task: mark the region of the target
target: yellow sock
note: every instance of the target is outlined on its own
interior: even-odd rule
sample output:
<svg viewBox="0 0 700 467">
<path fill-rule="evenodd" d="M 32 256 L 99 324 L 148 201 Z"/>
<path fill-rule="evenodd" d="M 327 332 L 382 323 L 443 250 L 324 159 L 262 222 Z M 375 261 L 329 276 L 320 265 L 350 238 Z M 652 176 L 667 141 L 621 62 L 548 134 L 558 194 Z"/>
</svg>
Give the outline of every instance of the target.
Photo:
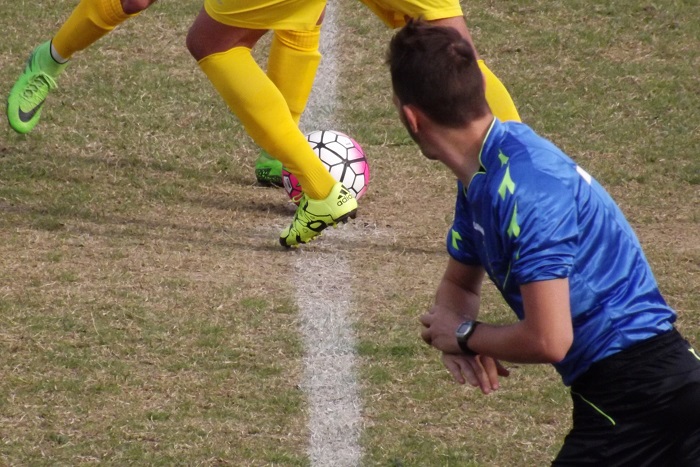
<svg viewBox="0 0 700 467">
<path fill-rule="evenodd" d="M 56 34 L 52 41 L 53 46 L 60 56 L 66 59 L 70 58 L 74 53 L 84 49 L 105 35 L 131 16 L 124 13 L 120 0 L 81 0 L 69 17 Z"/>
<path fill-rule="evenodd" d="M 276 31 L 272 40 L 269 56 L 267 74 L 283 95 L 294 120 L 298 124 L 307 103 L 321 58 L 319 51 L 320 33 L 320 24 L 312 31 Z"/>
<path fill-rule="evenodd" d="M 312 199 L 325 199 L 336 182 L 315 154 L 293 119 L 282 94 L 255 61 L 249 48 L 237 47 L 224 52 L 210 55 L 199 61 L 199 65 L 232 111 L 239 119 L 255 143 L 282 162 L 285 167 L 297 177 L 305 193 Z"/>
<path fill-rule="evenodd" d="M 509 93 L 504 85 L 498 78 L 486 65 L 483 60 L 478 60 L 478 64 L 482 72 L 484 78 L 486 99 L 492 112 L 499 120 L 504 121 L 512 120 L 515 121 L 521 121 L 520 117 L 513 101 Z"/>
</svg>

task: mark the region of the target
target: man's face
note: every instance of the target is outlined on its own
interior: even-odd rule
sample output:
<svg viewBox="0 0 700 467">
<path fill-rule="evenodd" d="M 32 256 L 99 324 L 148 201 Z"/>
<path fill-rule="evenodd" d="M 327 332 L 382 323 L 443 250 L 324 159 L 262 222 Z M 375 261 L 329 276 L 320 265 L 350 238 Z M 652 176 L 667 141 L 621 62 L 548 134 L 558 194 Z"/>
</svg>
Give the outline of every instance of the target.
<svg viewBox="0 0 700 467">
<path fill-rule="evenodd" d="M 406 129 L 409 135 L 413 140 L 414 142 L 419 143 L 416 134 L 412 130 L 409 124 L 401 103 L 396 95 L 394 93 L 393 98 L 394 104 L 398 112 L 400 120 Z"/>
<path fill-rule="evenodd" d="M 429 146 L 417 133 L 413 131 L 404 110 L 403 106 L 396 95 L 394 95 L 393 98 L 394 105 L 396 106 L 400 119 L 407 131 L 409 135 L 412 139 L 419 147 L 423 155 L 427 158 L 431 160 L 435 160 L 439 159 L 431 153 Z"/>
</svg>

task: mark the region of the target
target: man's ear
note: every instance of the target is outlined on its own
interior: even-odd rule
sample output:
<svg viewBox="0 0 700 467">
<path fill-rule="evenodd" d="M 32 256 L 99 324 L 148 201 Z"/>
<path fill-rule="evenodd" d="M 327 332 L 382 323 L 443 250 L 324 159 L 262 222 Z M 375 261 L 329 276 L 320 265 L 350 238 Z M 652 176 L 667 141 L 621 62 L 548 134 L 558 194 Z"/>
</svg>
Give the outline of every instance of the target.
<svg viewBox="0 0 700 467">
<path fill-rule="evenodd" d="M 413 134 L 417 133 L 419 128 L 419 122 L 422 116 L 421 112 L 412 105 L 403 105 L 402 108 L 406 121 L 406 123 Z"/>
</svg>

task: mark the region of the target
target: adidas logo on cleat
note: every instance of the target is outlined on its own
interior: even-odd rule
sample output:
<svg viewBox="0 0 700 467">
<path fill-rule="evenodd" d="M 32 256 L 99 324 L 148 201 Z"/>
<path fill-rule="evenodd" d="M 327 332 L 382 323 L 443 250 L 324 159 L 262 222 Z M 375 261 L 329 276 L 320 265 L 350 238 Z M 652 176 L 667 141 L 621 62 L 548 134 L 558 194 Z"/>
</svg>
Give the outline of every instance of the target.
<svg viewBox="0 0 700 467">
<path fill-rule="evenodd" d="M 349 192 L 345 191 L 344 190 L 344 195 L 342 195 L 338 197 L 337 206 L 341 206 L 349 201 L 349 200 L 355 198 Z"/>
</svg>

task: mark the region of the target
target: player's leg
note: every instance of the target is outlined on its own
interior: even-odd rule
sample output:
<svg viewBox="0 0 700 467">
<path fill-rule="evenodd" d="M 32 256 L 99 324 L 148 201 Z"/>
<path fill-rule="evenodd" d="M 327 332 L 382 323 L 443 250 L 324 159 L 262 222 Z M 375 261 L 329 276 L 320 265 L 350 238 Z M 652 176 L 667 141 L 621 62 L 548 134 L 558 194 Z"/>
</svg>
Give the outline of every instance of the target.
<svg viewBox="0 0 700 467">
<path fill-rule="evenodd" d="M 111 31 L 120 24 L 149 7 L 156 0 L 81 0 L 71 15 L 58 31 L 52 41 L 52 48 L 59 56 L 66 60 L 72 57 L 72 55 L 86 48 Z"/>
<path fill-rule="evenodd" d="M 28 60 L 24 71 L 13 87 L 8 97 L 7 116 L 12 128 L 21 133 L 26 133 L 32 130 L 39 121 L 43 104 L 49 92 L 56 87 L 56 79 L 63 70 L 74 53 L 84 49 L 105 35 L 127 19 L 150 6 L 156 0 L 82 0 L 76 7 L 51 41 L 44 42 L 34 49 Z"/>
<path fill-rule="evenodd" d="M 478 63 L 484 78 L 486 99 L 493 114 L 502 121 L 521 121 L 516 107 L 507 89 L 497 76 L 489 69 L 482 58 L 477 53 Z M 472 47 L 476 50 L 470 33 L 466 25 L 464 18 L 461 16 L 439 19 L 431 21 L 433 24 L 452 27 L 456 29 L 471 43 Z"/>
<path fill-rule="evenodd" d="M 458 0 L 361 0 L 369 9 L 389 27 L 396 28 L 405 25 L 406 20 L 410 18 L 422 18 L 434 24 L 452 27 L 458 30 L 465 39 L 477 50 L 468 29 Z M 520 121 L 520 118 L 512 98 L 504 85 L 477 54 L 479 65 L 485 80 L 485 91 L 487 101 L 494 115 L 503 121 L 511 120 Z"/>
<path fill-rule="evenodd" d="M 279 30 L 275 32 L 271 45 L 268 62 L 267 75 L 281 92 L 285 99 L 294 120 L 298 124 L 305 109 L 309 98 L 317 70 L 321 60 L 321 55 L 319 51 L 321 26 L 319 23 L 312 31 L 289 31 Z"/>
<path fill-rule="evenodd" d="M 315 28 L 309 31 L 299 31 L 279 30 L 275 31 L 270 48 L 267 71 L 267 75 L 283 95 L 294 120 L 298 125 L 302 114 L 306 106 L 321 58 L 319 50 L 321 25 L 317 24 Z M 257 180 L 261 183 L 282 186 L 282 163 L 273 158 L 263 150 L 257 160 L 255 169 Z"/>
<path fill-rule="evenodd" d="M 290 226 L 282 232 L 280 242 L 287 247 L 307 242 L 316 236 L 324 229 L 355 216 L 357 204 L 352 195 L 333 178 L 315 154 L 297 125 L 281 92 L 257 64 L 251 53 L 251 48 L 266 31 L 262 29 L 251 29 L 222 23 L 214 19 L 208 12 L 209 3 L 205 3 L 205 7 L 192 25 L 187 38 L 187 46 L 201 68 L 256 143 L 267 152 L 276 156 L 290 172 L 296 176 L 304 189 L 304 197 Z"/>
</svg>

